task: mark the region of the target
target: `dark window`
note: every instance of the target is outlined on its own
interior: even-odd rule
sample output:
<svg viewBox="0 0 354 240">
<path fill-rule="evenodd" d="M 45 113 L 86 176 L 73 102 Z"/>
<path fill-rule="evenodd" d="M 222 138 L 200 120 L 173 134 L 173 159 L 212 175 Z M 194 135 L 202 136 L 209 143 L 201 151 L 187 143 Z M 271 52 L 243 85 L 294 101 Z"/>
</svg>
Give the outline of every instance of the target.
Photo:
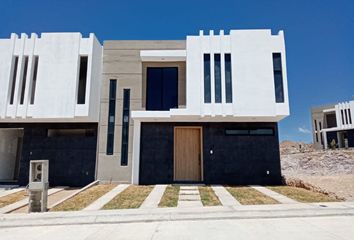
<svg viewBox="0 0 354 240">
<path fill-rule="evenodd" d="M 345 112 L 345 116 L 346 124 L 350 123 L 349 122 L 348 119 L 348 115 L 347 114 L 348 110 L 346 109 L 343 111 Z"/>
<path fill-rule="evenodd" d="M 240 136 L 274 136 L 274 129 L 272 128 L 257 128 L 255 129 L 226 129 L 225 131 L 225 135 L 228 135 L 233 136 L 231 135 Z"/>
<path fill-rule="evenodd" d="M 330 114 L 326 114 L 327 128 L 330 128 L 337 127 L 336 117 L 335 113 L 328 113 Z"/>
<path fill-rule="evenodd" d="M 34 58 L 34 66 L 33 75 L 31 91 L 31 95 L 30 104 L 34 104 L 35 94 L 37 78 L 38 66 L 39 58 L 40 57 L 36 56 Z"/>
<path fill-rule="evenodd" d="M 231 54 L 227 53 L 226 55 L 225 53 L 225 87 L 226 99 L 226 103 L 232 103 L 232 78 L 231 61 Z"/>
<path fill-rule="evenodd" d="M 93 129 L 47 129 L 47 136 L 50 137 L 84 137 L 95 136 L 95 130 Z"/>
<path fill-rule="evenodd" d="M 109 106 L 108 121 L 107 140 L 107 145 L 106 154 L 109 155 L 113 155 L 114 147 L 114 138 L 115 122 L 115 118 L 116 98 L 116 88 L 117 82 L 114 78 L 113 80 L 110 80 L 109 93 Z"/>
<path fill-rule="evenodd" d="M 225 132 L 226 135 L 249 135 L 249 130 L 247 129 L 226 129 Z"/>
<path fill-rule="evenodd" d="M 318 133 L 316 131 L 315 135 L 316 137 L 316 142 L 318 142 Z"/>
<path fill-rule="evenodd" d="M 321 143 L 323 146 L 323 136 L 321 132 L 319 133 L 320 135 Z"/>
<path fill-rule="evenodd" d="M 322 124 L 323 123 L 319 122 L 319 129 L 322 130 Z"/>
<path fill-rule="evenodd" d="M 87 77 L 87 73 L 88 57 L 86 56 L 82 56 L 80 57 L 79 76 L 79 80 L 78 93 L 77 104 L 85 104 L 86 87 Z"/>
<path fill-rule="evenodd" d="M 25 90 L 26 84 L 26 80 L 28 65 L 28 56 L 24 56 L 24 67 L 22 77 L 22 84 L 21 91 L 20 104 L 23 104 L 24 102 Z"/>
<path fill-rule="evenodd" d="M 221 86 L 221 58 L 220 54 L 214 54 L 214 68 L 215 92 L 215 103 L 221 103 L 222 99 Z"/>
<path fill-rule="evenodd" d="M 341 111 L 342 125 L 346 124 L 344 122 L 344 114 L 342 109 Z"/>
<path fill-rule="evenodd" d="M 314 120 L 315 129 L 317 132 L 317 122 L 318 121 Z"/>
<path fill-rule="evenodd" d="M 129 132 L 129 122 L 130 102 L 130 89 L 124 89 L 123 98 L 123 109 L 122 128 L 122 136 L 121 155 L 121 164 L 122 166 L 126 166 L 128 163 L 128 152 Z"/>
<path fill-rule="evenodd" d="M 348 109 L 349 123 L 352 124 L 351 111 L 352 110 Z"/>
<path fill-rule="evenodd" d="M 172 108 L 178 108 L 178 67 L 147 67 L 147 83 L 146 110 L 169 110 Z"/>
<path fill-rule="evenodd" d="M 280 53 L 273 53 L 273 67 L 274 77 L 275 95 L 276 101 L 277 103 L 281 103 L 284 102 L 283 80 L 282 68 L 281 55 Z"/>
<path fill-rule="evenodd" d="M 12 80 L 10 96 L 10 104 L 13 104 L 14 102 L 14 96 L 16 84 L 17 73 L 18 63 L 18 56 L 15 56 L 14 59 L 14 65 L 12 75 Z"/>
<path fill-rule="evenodd" d="M 204 54 L 204 91 L 204 103 L 211 103 L 211 82 L 210 65 L 210 54 Z"/>
<path fill-rule="evenodd" d="M 250 135 L 268 136 L 273 136 L 274 134 L 274 130 L 271 128 L 260 128 L 258 129 L 251 129 L 250 131 Z"/>
</svg>

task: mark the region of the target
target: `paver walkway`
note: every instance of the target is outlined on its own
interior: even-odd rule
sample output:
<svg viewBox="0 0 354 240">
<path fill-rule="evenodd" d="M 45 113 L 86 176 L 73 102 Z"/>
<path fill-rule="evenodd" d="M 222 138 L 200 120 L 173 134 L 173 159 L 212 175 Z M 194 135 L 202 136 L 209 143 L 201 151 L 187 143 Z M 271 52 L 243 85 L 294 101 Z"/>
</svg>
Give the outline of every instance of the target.
<svg viewBox="0 0 354 240">
<path fill-rule="evenodd" d="M 146 209 L 153 208 L 157 208 L 160 201 L 164 193 L 167 186 L 168 185 L 156 185 L 149 195 L 144 201 L 140 207 L 141 208 Z"/>
<path fill-rule="evenodd" d="M 296 201 L 283 195 L 269 189 L 265 187 L 259 186 L 251 186 L 251 187 L 268 196 L 283 204 L 291 204 L 300 203 Z"/>
<path fill-rule="evenodd" d="M 190 207 L 203 207 L 200 196 L 198 186 L 181 186 L 180 189 L 179 193 L 179 197 L 177 207 L 181 208 Z"/>
<path fill-rule="evenodd" d="M 129 184 L 119 184 L 119 185 L 101 197 L 91 204 L 82 210 L 84 211 L 97 210 L 101 209 L 104 205 L 111 201 L 115 196 L 119 194 L 123 191 L 128 187 L 129 187 Z"/>
<path fill-rule="evenodd" d="M 0 209 L 0 214 L 7 213 L 14 211 L 28 204 L 29 200 L 29 197 L 27 197 L 24 199 L 19 201 L 12 204 L 6 206 Z M 53 188 L 48 190 L 48 196 L 56 193 L 63 190 L 65 188 Z"/>
<path fill-rule="evenodd" d="M 20 187 L 22 188 L 16 188 L 8 190 L 4 189 L 2 190 L 4 191 L 0 191 L 0 198 L 11 194 L 19 192 L 25 189 L 26 188 Z"/>
<path fill-rule="evenodd" d="M 48 200 L 47 204 L 48 208 L 51 208 L 52 205 L 60 201 L 73 193 L 77 191 L 77 189 L 65 189 L 61 191 L 60 191 L 48 196 Z M 24 207 L 17 209 L 10 213 L 27 213 L 28 211 L 28 205 L 25 205 Z"/>
<path fill-rule="evenodd" d="M 216 195 L 219 199 L 220 201 L 223 206 L 238 206 L 242 205 L 226 190 L 223 186 L 218 185 L 216 186 L 212 186 L 212 188 Z"/>
</svg>

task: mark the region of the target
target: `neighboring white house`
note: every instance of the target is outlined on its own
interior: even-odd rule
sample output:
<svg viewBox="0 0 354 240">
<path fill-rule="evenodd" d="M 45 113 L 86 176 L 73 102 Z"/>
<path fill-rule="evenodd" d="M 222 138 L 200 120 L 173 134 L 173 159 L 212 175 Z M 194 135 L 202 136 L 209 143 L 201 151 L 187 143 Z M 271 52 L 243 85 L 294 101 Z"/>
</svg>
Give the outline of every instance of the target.
<svg viewBox="0 0 354 240">
<path fill-rule="evenodd" d="M 348 101 L 335 104 L 317 107 L 312 109 L 312 119 L 313 139 L 314 145 L 316 149 L 325 149 L 329 148 L 332 142 L 336 144 L 336 146 L 340 148 L 347 147 L 354 147 L 354 101 Z"/>
<path fill-rule="evenodd" d="M 80 164 L 85 161 L 82 157 L 86 154 L 93 152 L 94 156 L 89 158 L 92 162 L 86 170 L 87 180 L 83 177 L 75 180 L 79 184 L 94 180 L 96 153 L 96 146 L 92 149 L 86 149 L 76 140 L 86 135 L 93 135 L 92 139 L 96 142 L 97 136 L 97 127 L 99 116 L 99 106 L 101 79 L 102 47 L 93 33 L 86 38 L 79 33 L 43 33 L 39 36 L 33 33 L 29 36 L 23 33 L 19 36 L 13 33 L 9 39 L 0 39 L 0 170 L 0 182 L 18 182 L 25 185 L 29 160 L 34 159 L 50 159 L 51 177 L 51 184 L 64 184 L 68 182 L 68 178 L 83 174 Z M 77 164 L 69 162 L 77 156 Z M 67 176 L 64 175 L 68 168 L 72 168 Z M 66 154 L 68 159 L 63 159 Z"/>
</svg>

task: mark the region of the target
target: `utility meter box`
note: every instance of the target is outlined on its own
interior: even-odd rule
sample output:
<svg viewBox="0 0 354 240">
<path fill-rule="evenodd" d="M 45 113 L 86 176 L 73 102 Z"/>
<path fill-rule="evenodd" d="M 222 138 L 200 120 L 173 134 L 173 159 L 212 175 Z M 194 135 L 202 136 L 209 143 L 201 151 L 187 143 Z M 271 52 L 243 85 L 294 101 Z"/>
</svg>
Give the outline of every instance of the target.
<svg viewBox="0 0 354 240">
<path fill-rule="evenodd" d="M 49 169 L 49 160 L 31 160 L 30 163 L 29 184 L 28 188 L 29 192 L 29 212 L 42 212 L 47 211 L 47 203 L 49 183 L 48 179 Z"/>
</svg>

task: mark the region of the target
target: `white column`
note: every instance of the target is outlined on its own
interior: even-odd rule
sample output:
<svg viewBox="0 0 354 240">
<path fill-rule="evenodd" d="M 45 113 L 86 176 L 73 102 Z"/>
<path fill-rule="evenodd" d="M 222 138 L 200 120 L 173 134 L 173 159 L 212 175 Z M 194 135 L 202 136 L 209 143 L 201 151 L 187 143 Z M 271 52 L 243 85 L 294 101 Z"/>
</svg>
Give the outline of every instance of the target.
<svg viewBox="0 0 354 240">
<path fill-rule="evenodd" d="M 140 136 L 141 124 L 140 120 L 134 120 L 133 140 L 133 144 L 132 161 L 132 178 L 131 182 L 134 184 L 139 184 L 139 172 L 140 158 L 139 160 L 140 154 Z"/>
<path fill-rule="evenodd" d="M 326 132 L 324 131 L 321 133 L 323 138 L 324 149 L 328 149 L 327 136 Z"/>
</svg>

